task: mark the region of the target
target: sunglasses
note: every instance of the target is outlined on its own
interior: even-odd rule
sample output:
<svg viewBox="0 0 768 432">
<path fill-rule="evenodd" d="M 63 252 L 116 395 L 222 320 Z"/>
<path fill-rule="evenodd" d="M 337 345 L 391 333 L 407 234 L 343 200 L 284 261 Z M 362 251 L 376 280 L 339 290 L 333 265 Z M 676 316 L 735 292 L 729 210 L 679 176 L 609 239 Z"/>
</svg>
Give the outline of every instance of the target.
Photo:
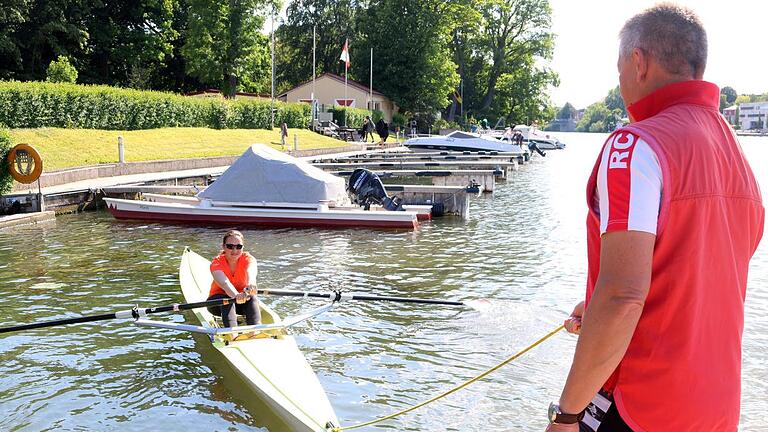
<svg viewBox="0 0 768 432">
<path fill-rule="evenodd" d="M 224 245 L 226 248 L 231 250 L 234 249 L 240 250 L 244 247 L 243 246 L 242 244 L 232 244 L 228 243 Z"/>
</svg>

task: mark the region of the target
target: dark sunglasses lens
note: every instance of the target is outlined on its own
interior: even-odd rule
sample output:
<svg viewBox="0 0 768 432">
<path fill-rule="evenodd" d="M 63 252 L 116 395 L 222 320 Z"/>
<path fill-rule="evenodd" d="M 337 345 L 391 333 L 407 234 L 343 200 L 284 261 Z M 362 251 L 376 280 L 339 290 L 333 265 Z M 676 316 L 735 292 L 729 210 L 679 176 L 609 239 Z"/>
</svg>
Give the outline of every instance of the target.
<svg viewBox="0 0 768 432">
<path fill-rule="evenodd" d="M 225 244 L 226 248 L 231 250 L 234 249 L 240 250 L 244 247 L 243 246 L 242 244 Z"/>
</svg>

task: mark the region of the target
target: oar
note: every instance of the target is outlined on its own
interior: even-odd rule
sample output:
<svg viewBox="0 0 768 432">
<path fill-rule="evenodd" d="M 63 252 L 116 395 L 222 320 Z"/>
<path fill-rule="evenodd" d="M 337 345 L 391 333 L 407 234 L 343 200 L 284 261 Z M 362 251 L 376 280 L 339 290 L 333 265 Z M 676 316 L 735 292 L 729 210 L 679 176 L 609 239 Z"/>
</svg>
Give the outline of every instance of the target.
<svg viewBox="0 0 768 432">
<path fill-rule="evenodd" d="M 112 313 L 86 316 L 20 325 L 16 326 L 0 328 L 0 334 L 18 331 L 81 323 L 100 321 L 115 319 L 127 319 L 129 318 L 138 319 L 149 314 L 165 312 L 178 311 L 200 308 L 211 306 L 224 305 L 234 301 L 234 299 L 224 298 L 199 302 L 180 304 L 149 308 L 142 308 L 134 307 L 133 309 L 120 311 Z"/>
<path fill-rule="evenodd" d="M 478 310 L 490 304 L 487 300 L 478 300 L 462 301 L 435 299 L 405 297 L 383 296 L 360 294 L 336 291 L 328 292 L 320 292 L 289 290 L 266 290 L 258 289 L 257 293 L 263 295 L 268 295 L 296 297 L 326 298 L 333 301 L 345 301 L 349 300 L 368 301 L 385 301 L 407 303 L 458 306 L 463 306 Z"/>
</svg>

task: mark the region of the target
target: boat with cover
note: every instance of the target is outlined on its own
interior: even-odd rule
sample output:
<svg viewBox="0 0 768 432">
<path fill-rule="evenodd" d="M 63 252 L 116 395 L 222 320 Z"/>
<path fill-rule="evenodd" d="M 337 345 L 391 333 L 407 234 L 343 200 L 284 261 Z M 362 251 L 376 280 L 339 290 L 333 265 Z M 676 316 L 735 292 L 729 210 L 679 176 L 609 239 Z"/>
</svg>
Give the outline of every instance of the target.
<svg viewBox="0 0 768 432">
<path fill-rule="evenodd" d="M 213 346 L 248 386 L 292 431 L 305 432 L 325 432 L 339 425 L 337 417 L 316 375 L 299 349 L 294 339 L 286 330 L 290 326 L 329 310 L 334 306 L 332 302 L 304 314 L 282 320 L 277 313 L 260 301 L 262 325 L 221 328 L 219 322 L 206 308 L 194 308 L 194 316 L 201 326 L 194 326 L 168 322 L 159 322 L 141 319 L 135 322 L 139 325 L 194 331 L 207 334 Z M 209 260 L 186 248 L 179 267 L 180 284 L 185 300 L 190 303 L 206 301 L 212 280 Z"/>
<path fill-rule="evenodd" d="M 347 192 L 344 179 L 325 172 L 303 161 L 264 145 L 253 145 L 213 183 L 194 197 L 164 197 L 153 195 L 153 201 L 103 198 L 114 218 L 192 223 L 239 225 L 253 225 L 267 227 L 358 227 L 414 229 L 418 224 L 419 217 L 416 211 L 406 211 L 391 198 L 387 197 L 384 188 L 364 188 L 378 193 L 374 196 L 367 197 L 368 202 L 392 205 L 379 207 L 367 205 L 368 211 L 353 204 Z M 370 181 L 381 181 L 373 176 Z"/>
<path fill-rule="evenodd" d="M 461 131 L 455 131 L 445 135 L 421 137 L 417 137 L 406 140 L 403 145 L 411 149 L 431 151 L 467 151 L 476 152 L 480 151 L 512 153 L 522 156 L 527 152 L 519 146 L 509 141 L 497 139 L 491 136 Z"/>
</svg>

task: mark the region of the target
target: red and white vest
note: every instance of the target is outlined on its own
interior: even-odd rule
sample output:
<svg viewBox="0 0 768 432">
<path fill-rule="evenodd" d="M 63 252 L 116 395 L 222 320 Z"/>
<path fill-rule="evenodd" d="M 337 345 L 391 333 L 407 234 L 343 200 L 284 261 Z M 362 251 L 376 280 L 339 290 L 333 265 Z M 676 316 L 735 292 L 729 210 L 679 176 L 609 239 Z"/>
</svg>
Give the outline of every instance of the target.
<svg viewBox="0 0 768 432">
<path fill-rule="evenodd" d="M 626 139 L 614 139 L 615 134 L 630 134 L 633 142 L 641 140 L 648 144 L 658 158 L 663 180 L 653 259 L 651 284 L 641 317 L 624 358 L 604 387 L 614 392 L 615 403 L 624 421 L 636 431 L 736 431 L 740 412 L 741 347 L 748 266 L 762 236 L 764 224 L 764 210 L 758 185 L 732 130 L 719 113 L 719 88 L 705 81 L 686 81 L 665 86 L 628 107 L 635 122 L 611 135 L 606 143 L 620 160 L 631 160 L 632 147 Z M 587 202 L 590 209 L 587 222 L 589 266 L 586 301 L 588 306 L 599 271 L 600 241 L 600 216 L 595 209 L 598 170 L 600 163 L 599 157 L 588 183 Z"/>
</svg>

